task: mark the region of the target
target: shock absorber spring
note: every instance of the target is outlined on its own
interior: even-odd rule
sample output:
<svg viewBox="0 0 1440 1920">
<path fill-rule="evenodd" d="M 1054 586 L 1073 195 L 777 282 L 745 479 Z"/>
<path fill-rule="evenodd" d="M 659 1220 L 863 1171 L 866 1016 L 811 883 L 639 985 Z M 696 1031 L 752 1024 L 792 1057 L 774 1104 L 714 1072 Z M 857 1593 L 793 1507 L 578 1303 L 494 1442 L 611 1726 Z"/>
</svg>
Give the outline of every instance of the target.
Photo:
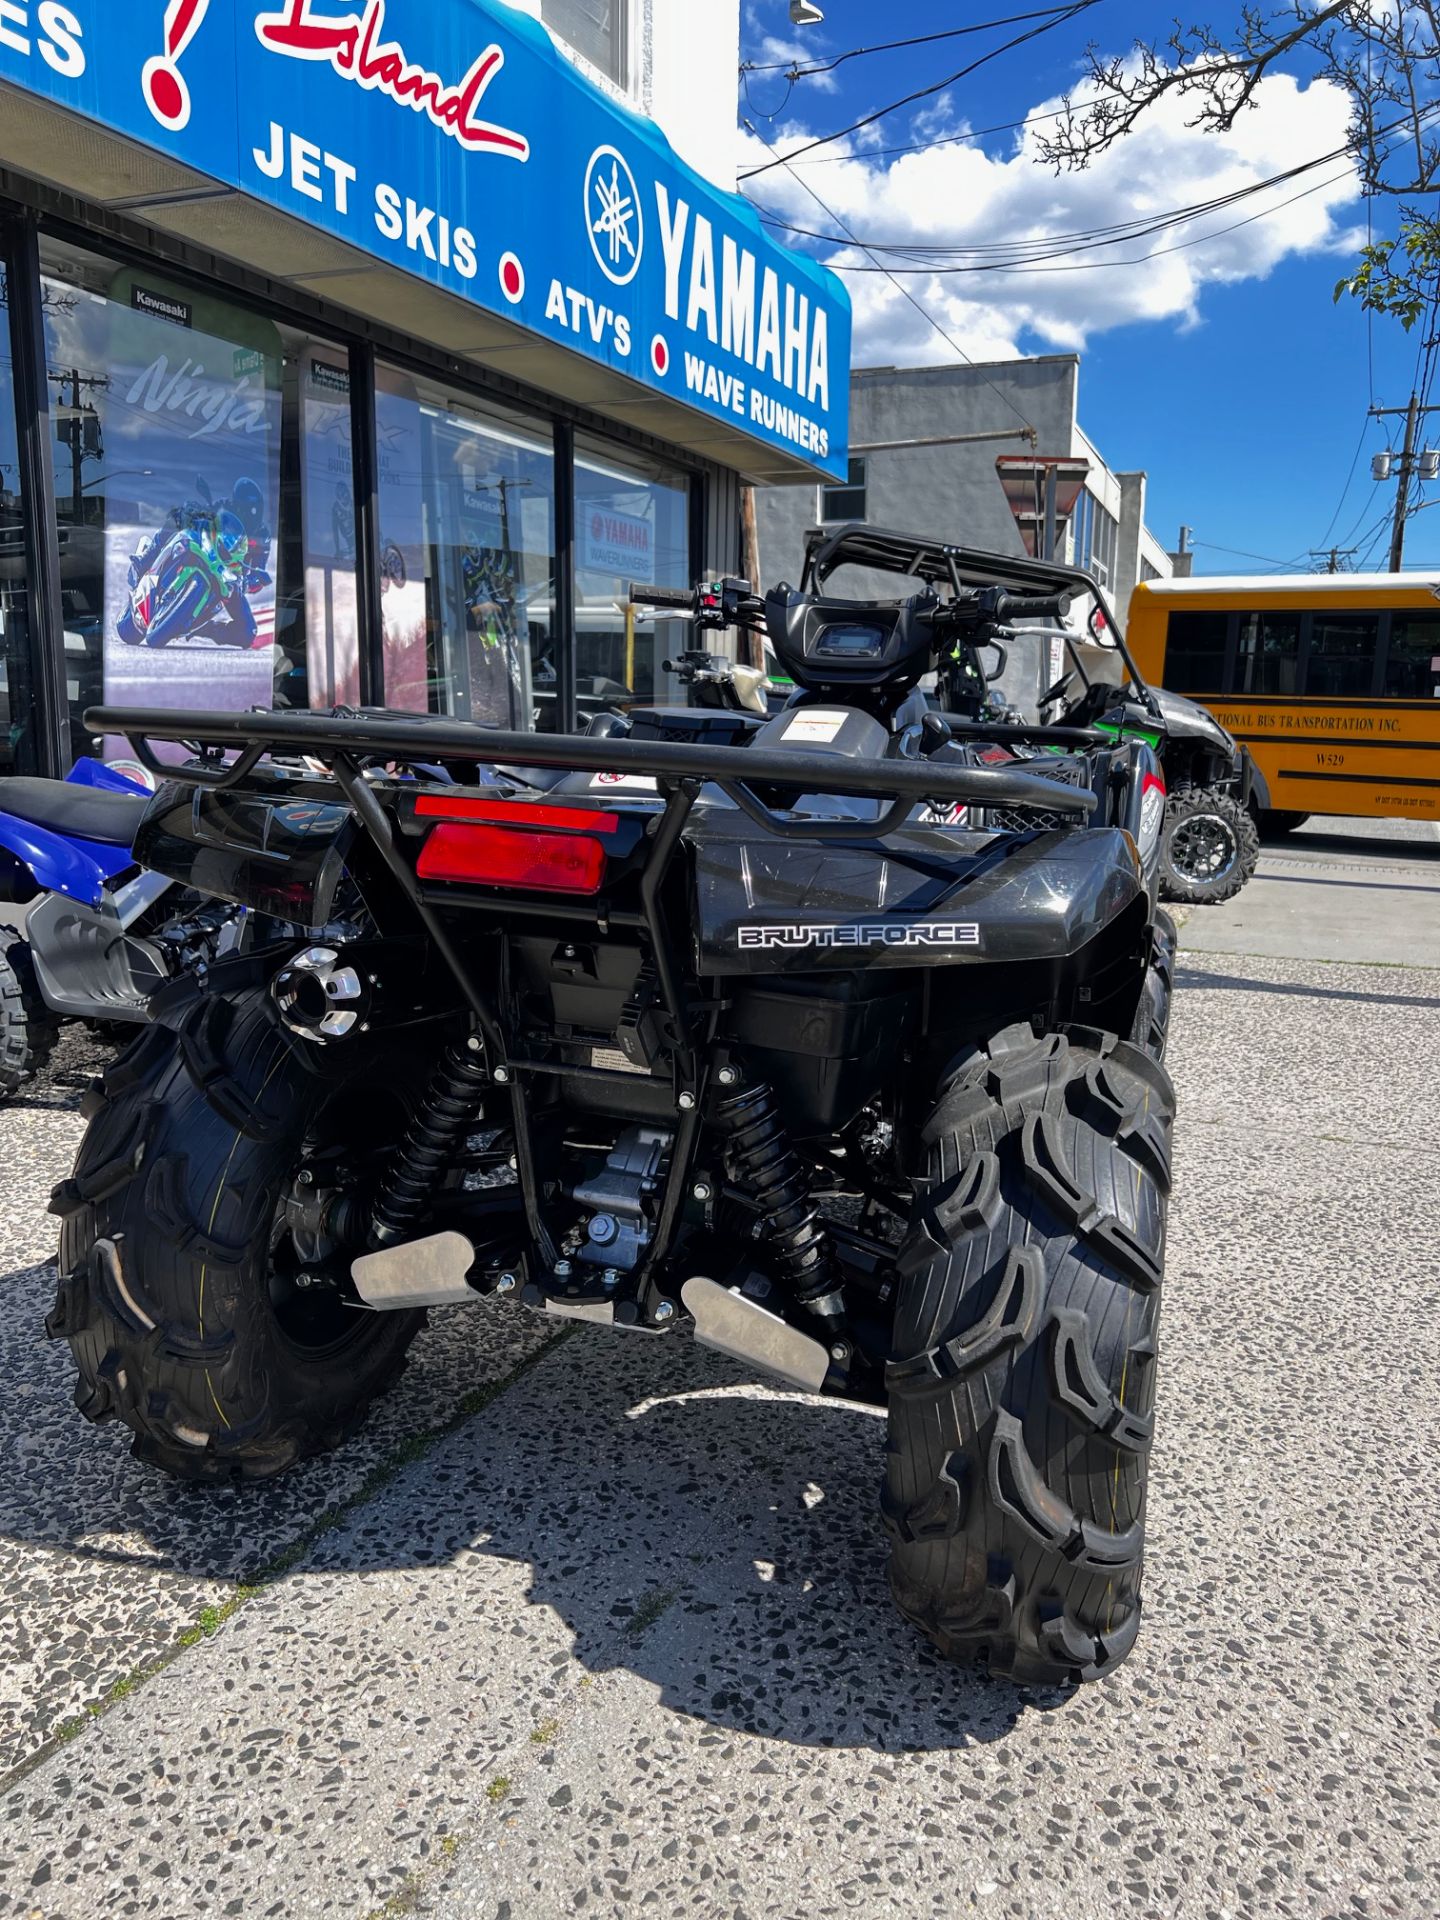
<svg viewBox="0 0 1440 1920">
<path fill-rule="evenodd" d="M 762 1081 L 720 1100 L 716 1109 L 717 1122 L 730 1134 L 727 1151 L 731 1177 L 756 1206 L 763 1236 L 796 1303 L 820 1318 L 838 1322 L 844 1316 L 844 1303 L 835 1271 L 829 1237 L 813 1203 L 809 1173 L 789 1140 L 772 1087 Z"/>
<path fill-rule="evenodd" d="M 377 1248 L 407 1239 L 426 1212 L 446 1172 L 477 1123 L 490 1078 L 482 1056 L 469 1042 L 455 1041 L 447 1046 L 381 1187 L 372 1209 L 370 1243 Z"/>
</svg>

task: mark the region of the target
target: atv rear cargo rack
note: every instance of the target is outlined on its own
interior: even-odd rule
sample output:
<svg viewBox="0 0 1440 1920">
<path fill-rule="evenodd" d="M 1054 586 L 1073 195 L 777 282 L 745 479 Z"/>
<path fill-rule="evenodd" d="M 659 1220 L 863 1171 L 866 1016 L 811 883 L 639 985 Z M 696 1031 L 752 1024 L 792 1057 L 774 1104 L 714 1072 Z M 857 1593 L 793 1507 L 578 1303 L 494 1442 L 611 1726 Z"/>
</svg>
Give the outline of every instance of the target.
<svg viewBox="0 0 1440 1920">
<path fill-rule="evenodd" d="M 809 839 L 874 839 L 900 828 L 915 806 L 931 803 L 1060 811 L 1085 818 L 1099 805 L 1097 794 L 1023 771 L 936 765 L 925 759 L 859 760 L 819 751 L 773 751 L 599 737 L 507 732 L 439 718 L 386 712 L 286 713 L 175 711 L 101 706 L 87 711 L 85 724 L 97 734 L 125 736 L 142 765 L 156 778 L 216 789 L 242 786 L 268 754 L 306 755 L 324 762 L 398 764 L 468 762 L 566 772 L 612 773 L 655 780 L 673 787 L 696 782 L 716 784 L 757 824 L 778 835 Z M 873 822 L 798 819 L 775 812 L 753 791 L 757 786 L 891 801 L 890 808 Z M 154 753 L 153 742 L 181 744 L 196 754 L 190 765 L 167 765 Z"/>
</svg>

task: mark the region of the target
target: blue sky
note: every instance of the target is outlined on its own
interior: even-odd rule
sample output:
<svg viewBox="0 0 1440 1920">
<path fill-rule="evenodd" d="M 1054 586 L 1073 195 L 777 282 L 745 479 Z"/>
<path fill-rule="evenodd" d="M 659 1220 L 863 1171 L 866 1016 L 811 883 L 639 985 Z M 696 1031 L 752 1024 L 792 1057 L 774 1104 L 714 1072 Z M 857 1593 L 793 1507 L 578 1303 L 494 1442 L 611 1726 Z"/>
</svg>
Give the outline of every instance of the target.
<svg viewBox="0 0 1440 1920">
<path fill-rule="evenodd" d="M 1393 505 L 1393 485 L 1371 482 L 1368 457 L 1396 437 L 1398 423 L 1366 422 L 1373 358 L 1375 403 L 1403 406 L 1414 379 L 1419 339 L 1384 319 L 1370 324 L 1353 301 L 1332 302 L 1333 287 L 1364 231 L 1366 208 L 1339 164 L 1186 230 L 1126 248 L 1124 258 L 1226 225 L 1259 208 L 1275 209 L 1264 220 L 1152 263 L 1087 274 L 913 279 L 907 283 L 973 358 L 1082 349 L 1081 422 L 1112 466 L 1149 471 L 1149 524 L 1170 545 L 1182 521 L 1194 527 L 1201 571 L 1261 571 L 1326 544 L 1371 546 L 1370 565 L 1385 565 L 1384 517 Z M 1018 133 L 998 133 L 927 156 L 865 156 L 865 144 L 894 145 L 1024 118 L 1076 82 L 1089 39 L 1118 54 L 1170 12 L 1131 0 L 1104 0 L 1084 17 L 996 60 L 943 96 L 897 111 L 845 146 L 820 150 L 854 157 L 815 166 L 817 152 L 795 168 L 860 237 L 984 245 L 1029 231 L 1069 232 L 1177 207 L 1333 150 L 1344 136 L 1344 105 L 1300 68 L 1276 82 L 1232 147 L 1185 129 L 1183 112 L 1139 135 L 1098 174 L 1059 177 L 1016 158 Z M 913 90 L 929 86 L 1022 28 L 854 60 L 789 92 L 782 72 L 749 77 L 749 108 L 757 132 L 780 148 L 840 127 Z M 743 51 L 748 60 L 823 59 L 847 49 L 1030 9 L 1041 0 L 991 0 L 961 10 L 950 0 L 918 0 L 881 10 L 870 0 L 823 0 L 823 26 L 792 28 L 787 0 L 744 0 Z M 862 360 L 936 362 L 953 357 L 942 340 L 877 277 L 852 275 Z M 751 184 L 755 196 L 797 223 L 834 231 L 822 210 L 783 169 Z M 1440 562 L 1440 516 L 1422 515 L 1411 528 L 1406 560 Z M 1239 0 L 1213 0 L 1205 15 L 1218 26 L 1239 12 Z M 1358 445 L 1360 453 L 1342 510 L 1336 514 Z M 1318 178 L 1323 189 L 1278 206 Z M 1377 235 L 1390 209 L 1376 206 Z"/>
</svg>

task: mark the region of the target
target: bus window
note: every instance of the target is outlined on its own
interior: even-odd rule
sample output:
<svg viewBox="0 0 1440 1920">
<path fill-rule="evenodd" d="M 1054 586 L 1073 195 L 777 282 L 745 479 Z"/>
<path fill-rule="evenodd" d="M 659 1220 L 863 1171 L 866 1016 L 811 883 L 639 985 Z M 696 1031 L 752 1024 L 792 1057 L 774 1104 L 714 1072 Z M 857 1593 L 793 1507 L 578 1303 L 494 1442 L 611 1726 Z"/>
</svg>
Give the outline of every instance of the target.
<svg viewBox="0 0 1440 1920">
<path fill-rule="evenodd" d="M 1178 693 L 1213 693 L 1222 689 L 1229 618 L 1228 612 L 1184 612 L 1170 614 L 1167 635 L 1165 686 Z"/>
<path fill-rule="evenodd" d="M 1301 617 L 1298 612 L 1244 612 L 1240 617 L 1234 691 L 1247 694 L 1294 694 L 1297 690 L 1300 625 Z"/>
<path fill-rule="evenodd" d="M 1305 692 L 1312 697 L 1354 698 L 1370 696 L 1373 687 L 1380 618 L 1376 613 L 1329 612 L 1317 610 L 1313 615 L 1306 671 Z"/>
<path fill-rule="evenodd" d="M 1440 696 L 1440 618 L 1426 614 L 1413 615 L 1397 612 L 1393 618 L 1384 689 L 1384 695 L 1394 698 L 1429 699 Z"/>
</svg>

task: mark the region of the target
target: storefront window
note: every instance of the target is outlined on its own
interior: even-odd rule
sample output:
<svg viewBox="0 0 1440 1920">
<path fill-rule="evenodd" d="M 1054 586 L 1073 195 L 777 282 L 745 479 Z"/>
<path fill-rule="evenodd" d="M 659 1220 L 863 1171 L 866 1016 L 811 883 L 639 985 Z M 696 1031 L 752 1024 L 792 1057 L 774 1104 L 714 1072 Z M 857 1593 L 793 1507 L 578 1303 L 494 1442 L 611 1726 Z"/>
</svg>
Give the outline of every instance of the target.
<svg viewBox="0 0 1440 1920">
<path fill-rule="evenodd" d="M 552 33 L 608 78 L 621 86 L 626 85 L 628 54 L 626 30 L 629 0 L 540 0 L 541 18 Z"/>
<path fill-rule="evenodd" d="M 344 352 L 207 292 L 47 239 L 41 253 L 73 752 L 103 750 L 83 729 L 83 710 L 97 701 L 168 708 L 301 707 L 357 697 L 359 689 L 348 390 Z"/>
<path fill-rule="evenodd" d="M 0 265 L 0 773 L 37 772 L 39 764 L 26 559 L 26 506 L 22 494 L 14 391 L 8 289 L 4 268 Z"/>
<path fill-rule="evenodd" d="M 552 436 L 544 424 L 477 406 L 430 381 L 381 366 L 376 377 L 386 704 L 409 711 L 434 712 L 499 728 L 555 730 L 559 676 L 554 646 L 554 465 Z"/>
<path fill-rule="evenodd" d="M 605 709 L 652 703 L 684 704 L 684 688 L 663 670 L 664 661 L 690 644 L 688 624 L 636 611 L 630 604 L 630 585 L 691 586 L 689 481 L 683 474 L 586 435 L 577 435 L 575 461 L 576 619 L 577 696 L 580 722 Z"/>
</svg>

